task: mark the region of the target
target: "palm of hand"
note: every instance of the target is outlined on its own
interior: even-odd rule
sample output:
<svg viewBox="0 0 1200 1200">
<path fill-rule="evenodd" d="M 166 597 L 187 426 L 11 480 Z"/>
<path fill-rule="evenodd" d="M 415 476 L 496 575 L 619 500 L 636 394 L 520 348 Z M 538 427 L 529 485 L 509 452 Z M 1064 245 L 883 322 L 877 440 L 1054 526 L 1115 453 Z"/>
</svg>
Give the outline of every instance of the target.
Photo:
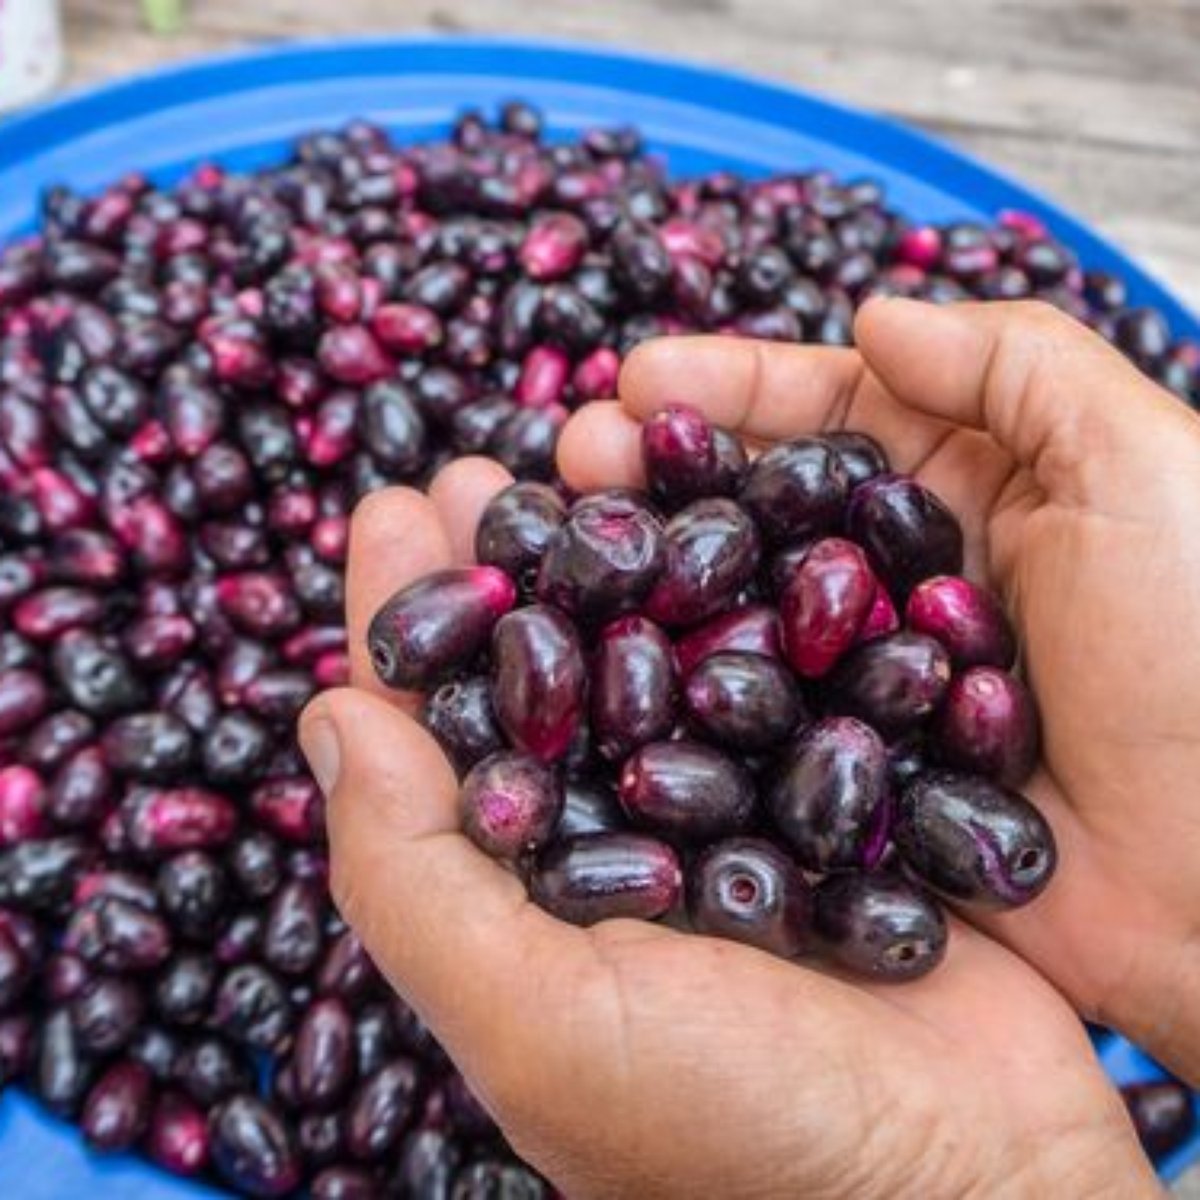
<svg viewBox="0 0 1200 1200">
<path fill-rule="evenodd" d="M 411 723 L 404 732 L 407 766 L 392 788 L 414 792 L 412 807 L 375 812 L 375 821 L 396 822 L 391 860 L 369 819 L 338 804 L 332 826 L 336 891 L 346 913 L 398 985 L 419 1007 L 522 1150 L 572 1194 L 968 1194 L 1039 1160 L 1036 1146 L 1128 1142 L 1128 1129 L 1072 1011 L 1028 965 L 981 933 L 956 923 L 945 967 L 919 983 L 895 990 L 858 987 L 734 946 L 619 921 L 585 932 L 552 922 L 453 833 L 453 776 L 431 740 Z M 1199 625 L 1186 547 L 1167 544 L 1185 503 L 1200 490 L 1200 453 L 1187 479 L 1155 475 L 1154 446 L 1130 454 L 1083 421 L 1075 451 L 1044 430 L 1053 355 L 1033 356 L 1014 380 L 1012 358 L 964 345 L 959 357 L 890 354 L 881 331 L 869 371 L 853 351 L 768 351 L 682 340 L 623 377 L 623 404 L 636 415 L 671 398 L 672 379 L 685 376 L 714 419 L 762 442 L 838 424 L 875 434 L 902 470 L 912 471 L 964 518 L 970 573 L 992 577 L 1014 605 L 1044 719 L 1046 762 L 1026 789 L 1053 820 L 1063 853 L 1060 877 L 1030 911 L 987 919 L 986 926 L 1033 962 L 1085 1011 L 1096 1011 L 1113 976 L 1134 969 L 1138 940 L 1189 905 L 1187 872 L 1161 872 L 1152 856 L 1165 828 L 1178 835 L 1181 863 L 1200 837 L 1168 784 L 1195 751 L 1181 706 L 1195 650 L 1165 644 L 1172 631 Z M 356 521 L 349 625 L 356 656 L 369 613 L 399 584 L 468 553 L 478 511 L 505 479 L 495 466 L 465 461 L 442 475 L 428 500 L 381 496 Z M 636 422 L 613 406 L 594 405 L 569 426 L 560 454 L 564 474 L 579 487 L 639 482 Z M 395 843 L 447 845 L 421 929 L 403 928 L 369 883 L 393 865 Z M 1153 388 L 1105 357 L 1072 365 L 1076 388 L 1102 369 L 1128 391 Z M 1149 575 L 1164 592 L 1165 620 L 1153 621 L 1140 598 L 1113 584 Z M 1200 436 L 1174 405 L 1156 424 L 1159 441 Z M 1156 703 L 1127 684 L 1150 660 L 1164 663 Z M 344 699 L 366 726 L 387 733 L 377 700 Z M 479 987 L 465 987 L 455 952 L 481 963 Z M 437 955 L 426 942 L 458 920 L 454 946 Z M 451 894 L 487 894 L 468 919 Z M 438 797 L 431 815 L 419 813 L 414 783 Z M 369 691 L 371 670 L 357 657 L 354 681 Z M 363 761 L 357 782 L 365 794 L 378 790 Z M 422 887 L 422 862 L 411 859 L 410 892 Z M 504 972 L 520 974 L 510 990 L 493 987 Z M 1114 933 L 1097 939 L 1096 923 L 1108 921 Z"/>
</svg>

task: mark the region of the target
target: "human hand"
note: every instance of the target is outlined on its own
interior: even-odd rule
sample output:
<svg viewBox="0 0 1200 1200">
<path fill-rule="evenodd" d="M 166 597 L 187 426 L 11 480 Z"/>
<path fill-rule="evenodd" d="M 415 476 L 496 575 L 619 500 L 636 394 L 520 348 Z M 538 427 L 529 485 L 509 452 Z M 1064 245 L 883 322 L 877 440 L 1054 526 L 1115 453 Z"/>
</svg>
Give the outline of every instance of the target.
<svg viewBox="0 0 1200 1200">
<path fill-rule="evenodd" d="M 367 620 L 388 594 L 420 574 L 468 556 L 477 513 L 508 477 L 491 464 L 467 461 L 446 469 L 427 500 L 406 490 L 384 493 L 365 502 L 354 523 L 349 590 L 355 688 L 328 694 L 311 707 L 302 726 L 305 745 L 330 799 L 334 896 L 391 980 L 431 1025 L 520 1150 L 570 1195 L 885 1196 L 983 1194 L 1156 1194 L 1121 1108 L 1101 1075 L 1077 1021 L 1053 991 L 1005 949 L 956 923 L 946 963 L 930 977 L 902 988 L 861 987 L 738 946 L 632 922 L 608 922 L 587 931 L 559 924 L 529 904 L 519 883 L 457 833 L 454 777 L 437 746 L 410 717 L 383 699 L 363 652 Z M 597 419 L 608 421 L 617 448 L 631 431 L 611 409 L 580 416 L 562 463 L 579 479 L 583 456 L 571 462 L 571 440 Z M 604 468 L 626 473 L 637 463 L 625 453 Z"/>
<path fill-rule="evenodd" d="M 1020 631 L 1025 664 L 1042 712 L 1044 763 L 1025 789 L 1053 824 L 1059 846 L 1059 871 L 1045 895 L 1031 908 L 979 920 L 1035 966 L 1089 1019 L 1119 1029 L 1195 1084 L 1200 1078 L 1200 803 L 1192 793 L 1200 770 L 1200 545 L 1194 533 L 1196 497 L 1200 497 L 1200 420 L 1084 328 L 1042 304 L 962 305 L 938 309 L 902 300 L 866 305 L 855 327 L 859 351 L 803 347 L 766 347 L 722 338 L 661 341 L 634 354 L 621 378 L 622 403 L 591 406 L 568 426 L 560 455 L 569 481 L 582 488 L 638 481 L 638 420 L 671 399 L 693 399 L 716 421 L 765 441 L 843 425 L 876 435 L 900 470 L 913 472 L 961 516 L 967 539 L 967 571 L 1001 589 Z"/>
</svg>

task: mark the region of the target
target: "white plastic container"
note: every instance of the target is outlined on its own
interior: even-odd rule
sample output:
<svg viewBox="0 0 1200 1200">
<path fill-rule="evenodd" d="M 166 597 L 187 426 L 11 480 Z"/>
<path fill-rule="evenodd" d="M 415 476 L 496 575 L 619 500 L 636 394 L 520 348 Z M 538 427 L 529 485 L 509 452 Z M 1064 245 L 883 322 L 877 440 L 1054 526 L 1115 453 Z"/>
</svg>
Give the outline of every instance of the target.
<svg viewBox="0 0 1200 1200">
<path fill-rule="evenodd" d="M 0 110 L 9 110 L 36 99 L 52 89 L 60 77 L 63 65 L 61 16 L 59 0 L 0 0 Z"/>
</svg>

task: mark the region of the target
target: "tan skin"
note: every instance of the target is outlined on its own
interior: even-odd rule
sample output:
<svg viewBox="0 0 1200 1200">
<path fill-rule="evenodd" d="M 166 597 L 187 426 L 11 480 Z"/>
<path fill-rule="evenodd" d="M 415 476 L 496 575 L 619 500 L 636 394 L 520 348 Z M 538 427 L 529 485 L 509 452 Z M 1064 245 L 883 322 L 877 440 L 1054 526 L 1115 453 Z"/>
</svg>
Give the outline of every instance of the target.
<svg viewBox="0 0 1200 1200">
<path fill-rule="evenodd" d="M 1200 1082 L 1200 984 L 1193 913 L 1200 913 L 1200 744 L 1195 733 L 1200 655 L 1200 540 L 1192 536 L 1194 497 L 1200 494 L 1200 422 L 1086 331 L 1039 305 L 929 307 L 892 299 L 865 306 L 856 327 L 858 350 L 769 346 L 726 339 L 673 339 L 639 348 L 622 372 L 619 403 L 591 405 L 571 420 L 559 448 L 562 474 L 580 489 L 639 482 L 638 421 L 669 400 L 688 399 L 756 444 L 843 425 L 870 433 L 962 516 L 968 539 L 968 571 L 1002 589 L 1021 631 L 1027 668 L 1043 709 L 1045 760 L 1028 789 L 1055 825 L 1062 865 L 1049 891 L 1023 911 L 954 925 L 946 963 L 925 981 L 903 987 L 862 987 L 728 943 L 624 921 L 581 930 L 557 923 L 528 903 L 517 880 L 474 850 L 456 831 L 454 776 L 438 748 L 409 715 L 412 700 L 383 693 L 362 654 L 364 626 L 385 596 L 423 572 L 468 558 L 478 512 L 508 477 L 494 464 L 468 459 L 445 469 L 427 497 L 399 488 L 371 497 L 356 514 L 352 540 L 349 619 L 354 686 L 319 697 L 302 719 L 303 744 L 328 795 L 335 897 L 385 972 L 433 1028 L 520 1151 L 570 1196 L 913 1197 L 1158 1195 L 1119 1102 L 1097 1067 L 1075 1013 L 1102 1019 L 1138 1039 L 1187 1078 Z"/>
</svg>

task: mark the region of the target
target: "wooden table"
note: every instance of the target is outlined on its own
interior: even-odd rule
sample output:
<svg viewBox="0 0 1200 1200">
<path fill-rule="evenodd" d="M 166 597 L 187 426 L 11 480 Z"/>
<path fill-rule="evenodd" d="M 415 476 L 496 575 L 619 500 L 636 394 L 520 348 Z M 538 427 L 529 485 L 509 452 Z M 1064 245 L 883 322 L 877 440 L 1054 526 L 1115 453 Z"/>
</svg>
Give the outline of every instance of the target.
<svg viewBox="0 0 1200 1200">
<path fill-rule="evenodd" d="M 901 0 L 857 4 L 849 0 L 601 0 L 595 3 L 520 4 L 510 0 L 193 0 L 185 31 L 163 39 L 142 31 L 135 0 L 66 0 L 70 84 L 82 84 L 177 58 L 252 42 L 304 35 L 433 30 L 543 35 L 625 45 L 736 67 L 793 82 L 922 126 L 1018 176 L 1094 222 L 1200 310 L 1200 0 Z M 1177 1187 L 1176 1196 L 1200 1200 L 1199 1169 Z"/>
</svg>

